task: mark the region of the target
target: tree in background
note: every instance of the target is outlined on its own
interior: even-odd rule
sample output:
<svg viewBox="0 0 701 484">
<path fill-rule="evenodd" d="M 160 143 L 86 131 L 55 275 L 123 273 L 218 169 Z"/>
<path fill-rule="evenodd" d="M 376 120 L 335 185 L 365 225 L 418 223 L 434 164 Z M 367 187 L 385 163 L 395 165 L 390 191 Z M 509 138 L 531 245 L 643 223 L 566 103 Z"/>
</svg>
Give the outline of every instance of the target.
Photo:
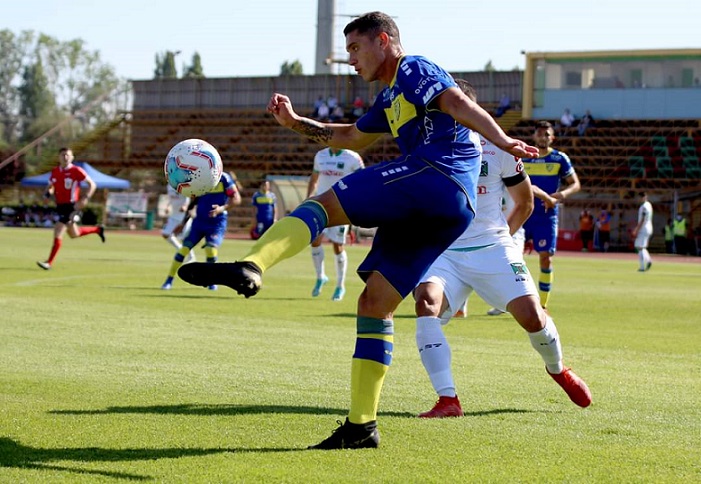
<svg viewBox="0 0 701 484">
<path fill-rule="evenodd" d="M 175 56 L 181 53 L 178 51 L 174 52 L 172 51 L 167 51 L 163 54 L 156 54 L 155 58 L 156 66 L 154 72 L 154 79 L 175 79 L 178 77 L 177 73 L 177 69 L 175 65 Z"/>
<path fill-rule="evenodd" d="M 203 68 L 201 62 L 201 58 L 199 53 L 195 52 L 192 58 L 192 62 L 190 66 L 184 66 L 183 78 L 204 78 Z"/>
<path fill-rule="evenodd" d="M 285 61 L 282 65 L 280 69 L 280 75 L 283 76 L 299 75 L 303 75 L 303 66 L 299 60 L 296 60 L 292 62 Z"/>
<path fill-rule="evenodd" d="M 105 121 L 113 119 L 118 110 L 118 93 L 126 88 L 126 81 L 117 77 L 113 68 L 102 62 L 97 51 L 89 51 L 83 40 L 60 41 L 53 37 L 31 31 L 24 31 L 17 35 L 6 29 L 0 31 L 0 146 L 6 145 L 13 153 L 55 127 L 61 128 L 37 145 L 38 149 L 43 149 L 47 152 L 73 141 Z M 29 166 L 37 166 L 41 156 L 39 152 L 30 153 L 26 155 Z"/>
<path fill-rule="evenodd" d="M 25 66 L 22 78 L 22 83 L 18 89 L 20 100 L 19 112 L 22 132 L 21 141 L 28 143 L 50 128 L 57 121 L 56 103 L 54 95 L 49 89 L 49 83 L 40 57 L 33 65 Z"/>
<path fill-rule="evenodd" d="M 24 32 L 18 36 L 6 29 L 0 31 L 0 145 L 7 146 L 17 141 L 18 131 L 18 124 L 19 94 L 17 82 L 23 71 L 23 61 L 31 41 L 31 36 L 30 32 Z"/>
</svg>

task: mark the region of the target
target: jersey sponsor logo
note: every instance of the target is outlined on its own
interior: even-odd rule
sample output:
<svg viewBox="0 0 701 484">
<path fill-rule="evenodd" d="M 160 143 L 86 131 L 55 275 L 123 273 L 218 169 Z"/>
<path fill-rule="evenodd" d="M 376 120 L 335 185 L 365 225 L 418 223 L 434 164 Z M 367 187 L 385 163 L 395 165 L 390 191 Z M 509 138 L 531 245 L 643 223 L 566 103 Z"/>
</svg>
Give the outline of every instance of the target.
<svg viewBox="0 0 701 484">
<path fill-rule="evenodd" d="M 423 103 L 426 104 L 430 101 L 435 94 L 441 91 L 443 87 L 441 83 L 439 82 L 435 82 L 434 84 L 430 86 L 422 98 Z"/>
<path fill-rule="evenodd" d="M 482 185 L 478 185 L 477 188 L 477 195 L 484 195 L 488 193 L 488 190 L 486 186 Z"/>
<path fill-rule="evenodd" d="M 403 61 L 400 65 L 401 70 L 407 75 L 407 76 L 411 74 L 412 72 L 411 68 Z"/>
<path fill-rule="evenodd" d="M 425 115 L 424 120 L 424 127 L 425 135 L 424 144 L 428 144 L 432 135 L 434 130 L 433 126 L 433 122 L 432 119 Z"/>
<path fill-rule="evenodd" d="M 417 96 L 418 95 L 420 94 L 423 87 L 429 82 L 427 79 L 423 78 L 418 82 L 418 85 L 414 92 Z"/>
<path fill-rule="evenodd" d="M 482 160 L 481 163 L 480 173 L 479 175 L 480 177 L 484 176 L 488 176 L 489 173 L 488 162 L 487 160 Z"/>
<path fill-rule="evenodd" d="M 323 170 L 319 172 L 320 175 L 331 176 L 344 176 L 345 173 L 342 171 L 338 171 L 330 169 L 326 170 Z"/>
<path fill-rule="evenodd" d="M 515 275 L 524 275 L 528 274 L 528 269 L 525 263 L 519 262 L 515 262 L 517 263 L 510 263 L 512 270 Z"/>
</svg>

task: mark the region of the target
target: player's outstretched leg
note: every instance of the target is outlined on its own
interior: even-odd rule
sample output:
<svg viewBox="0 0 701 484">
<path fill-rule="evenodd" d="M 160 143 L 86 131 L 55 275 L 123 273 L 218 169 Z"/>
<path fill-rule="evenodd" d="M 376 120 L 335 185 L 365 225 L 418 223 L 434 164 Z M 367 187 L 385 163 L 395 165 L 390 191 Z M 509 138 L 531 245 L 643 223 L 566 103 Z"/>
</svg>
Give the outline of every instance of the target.
<svg viewBox="0 0 701 484">
<path fill-rule="evenodd" d="M 339 426 L 332 434 L 332 435 L 318 444 L 308 447 L 308 449 L 327 450 L 344 449 L 378 448 L 380 440 L 379 432 L 377 428 L 377 422 L 373 421 L 362 424 L 356 424 L 350 423 L 347 418 L 344 423 L 337 421 Z"/>
<path fill-rule="evenodd" d="M 248 298 L 257 294 L 262 285 L 261 271 L 256 264 L 246 261 L 229 263 L 202 263 L 194 262 L 181 266 L 178 271 L 178 276 L 183 280 L 193 285 L 208 287 L 215 285 L 223 285 L 229 287 L 238 293 Z"/>
</svg>

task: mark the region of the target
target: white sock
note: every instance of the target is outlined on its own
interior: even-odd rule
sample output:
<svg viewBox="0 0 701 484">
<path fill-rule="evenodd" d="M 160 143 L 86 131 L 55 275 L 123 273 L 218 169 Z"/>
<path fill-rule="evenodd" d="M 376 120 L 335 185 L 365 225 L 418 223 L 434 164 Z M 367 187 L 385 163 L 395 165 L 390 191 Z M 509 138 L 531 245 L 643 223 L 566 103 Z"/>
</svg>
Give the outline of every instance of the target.
<svg viewBox="0 0 701 484">
<path fill-rule="evenodd" d="M 440 396 L 456 397 L 454 380 L 452 376 L 451 361 L 451 350 L 446 338 L 441 328 L 440 318 L 428 316 L 417 318 L 416 333 L 416 340 L 421 359 L 436 393 Z"/>
<path fill-rule="evenodd" d="M 317 277 L 317 279 L 321 279 L 324 275 L 324 250 L 322 246 L 316 247 L 311 247 L 311 251 L 313 262 Z"/>
<path fill-rule="evenodd" d="M 648 262 L 651 260 L 648 250 L 646 248 L 642 248 L 644 249 L 641 249 L 640 253 L 642 256 L 642 262 L 641 269 L 645 270 L 647 267 Z"/>
<path fill-rule="evenodd" d="M 170 236 L 166 238 L 166 241 L 171 245 L 177 250 L 180 250 L 182 247 L 182 245 L 178 239 L 174 234 L 171 234 Z"/>
<path fill-rule="evenodd" d="M 547 370 L 552 374 L 559 374 L 564 370 L 564 366 L 562 362 L 562 351 L 558 331 L 551 317 L 547 316 L 545 327 L 540 331 L 533 333 L 528 333 L 532 346 L 541 356 L 546 365 Z"/>
<path fill-rule="evenodd" d="M 337 287 L 344 287 L 344 285 L 347 269 L 347 264 L 348 260 L 347 255 L 345 250 L 336 256 L 336 261 L 337 283 Z"/>
</svg>

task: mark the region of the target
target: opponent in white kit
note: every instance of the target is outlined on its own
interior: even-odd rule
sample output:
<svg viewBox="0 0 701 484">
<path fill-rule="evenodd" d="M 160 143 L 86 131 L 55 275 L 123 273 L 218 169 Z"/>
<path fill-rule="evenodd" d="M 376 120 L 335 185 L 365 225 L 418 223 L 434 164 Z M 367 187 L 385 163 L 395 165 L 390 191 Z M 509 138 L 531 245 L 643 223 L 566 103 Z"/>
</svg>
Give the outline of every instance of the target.
<svg viewBox="0 0 701 484">
<path fill-rule="evenodd" d="M 516 320 L 528 333 L 532 345 L 544 360 L 547 372 L 565 391 L 573 402 L 582 407 L 591 404 L 591 395 L 587 385 L 568 368 L 563 365 L 559 336 L 553 321 L 541 306 L 537 289 L 525 263 L 522 248 L 517 246 L 512 236 L 521 226 L 533 210 L 533 197 L 530 181 L 520 160 L 482 139 L 482 161 L 477 193 L 478 197 L 476 216 L 466 231 L 433 263 L 415 290 L 417 322 L 416 337 L 419 353 L 439 399 L 431 410 L 418 416 L 426 418 L 437 418 L 463 415 L 456 391 L 451 369 L 451 351 L 441 327 L 464 302 L 473 290 L 495 308 L 510 312 Z M 513 200 L 515 207 L 505 216 L 501 206 L 504 186 Z M 469 96 L 474 97 L 474 90 L 458 81 L 459 85 Z"/>
<path fill-rule="evenodd" d="M 168 216 L 166 223 L 163 227 L 161 233 L 164 239 L 178 251 L 182 248 L 182 241 L 188 235 L 192 221 L 190 218 L 183 229 L 179 234 L 174 234 L 174 229 L 184 220 L 189 202 L 189 198 L 181 194 L 168 184 L 167 189 L 168 205 L 166 209 Z M 195 260 L 195 255 L 192 250 L 188 255 L 185 261 L 187 263 Z"/>
<path fill-rule="evenodd" d="M 323 193 L 343 177 L 353 172 L 364 168 L 364 163 L 360 155 L 354 151 L 329 147 L 323 149 L 315 154 L 313 172 L 310 177 L 307 192 L 307 197 Z M 312 294 L 313 298 L 319 296 L 323 287 L 328 281 L 324 267 L 324 250 L 321 245 L 324 237 L 332 242 L 336 263 L 337 283 L 332 297 L 333 301 L 340 301 L 345 293 L 345 280 L 347 269 L 347 255 L 344 248 L 349 229 L 349 224 L 325 228 L 322 234 L 311 243 L 311 252 L 317 279 Z"/>
</svg>

